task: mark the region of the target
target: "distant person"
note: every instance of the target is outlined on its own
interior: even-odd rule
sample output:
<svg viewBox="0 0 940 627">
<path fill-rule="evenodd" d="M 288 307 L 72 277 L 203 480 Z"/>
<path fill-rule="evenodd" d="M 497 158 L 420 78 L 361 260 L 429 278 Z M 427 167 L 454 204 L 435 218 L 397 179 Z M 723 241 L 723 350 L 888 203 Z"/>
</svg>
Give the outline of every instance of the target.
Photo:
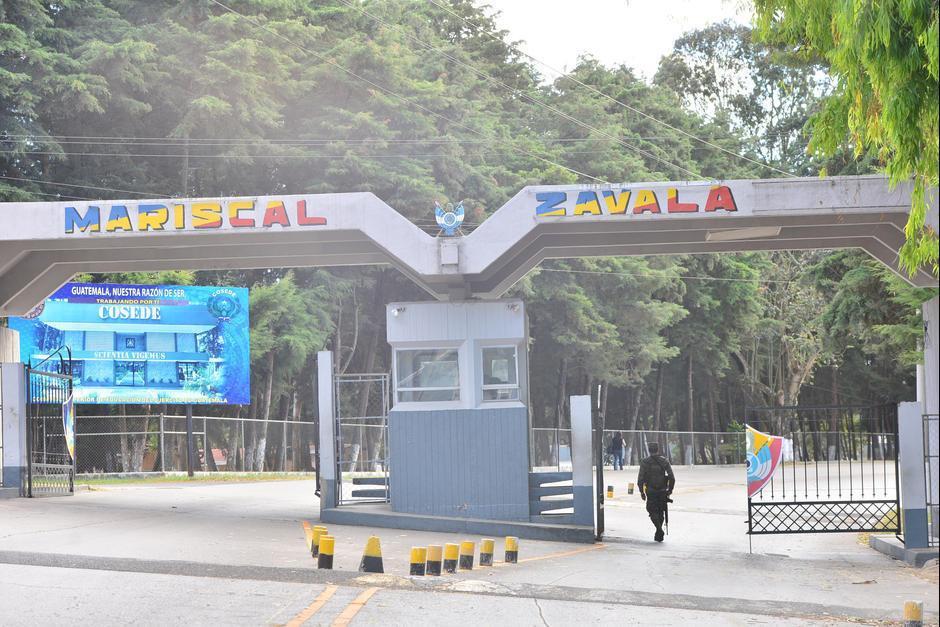
<svg viewBox="0 0 940 627">
<path fill-rule="evenodd" d="M 618 431 L 613 437 L 608 452 L 613 456 L 613 470 L 623 470 L 624 453 L 625 443 L 622 433 Z"/>
<path fill-rule="evenodd" d="M 649 456 L 641 461 L 637 484 L 641 497 L 646 503 L 646 508 L 650 518 L 656 529 L 654 537 L 655 542 L 662 542 L 664 538 L 663 524 L 667 519 L 668 503 L 673 502 L 670 498 L 675 485 L 675 477 L 670 464 L 659 452 L 659 443 L 648 443 Z"/>
</svg>

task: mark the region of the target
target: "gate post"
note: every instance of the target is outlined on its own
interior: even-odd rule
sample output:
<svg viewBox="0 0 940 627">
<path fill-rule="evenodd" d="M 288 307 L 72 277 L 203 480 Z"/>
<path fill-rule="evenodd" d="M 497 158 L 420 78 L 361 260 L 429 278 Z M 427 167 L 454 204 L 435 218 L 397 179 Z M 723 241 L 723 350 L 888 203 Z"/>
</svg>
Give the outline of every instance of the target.
<svg viewBox="0 0 940 627">
<path fill-rule="evenodd" d="M 592 429 L 591 395 L 586 395 L 570 397 L 572 478 L 574 503 L 574 520 L 575 524 L 594 526 L 594 495 Z"/>
<path fill-rule="evenodd" d="M 4 363 L 0 365 L 0 379 L 2 403 L 2 415 L 0 419 L 2 426 L 2 435 L 0 439 L 3 445 L 2 456 L 2 485 L 6 488 L 17 487 L 21 496 L 25 496 L 25 487 L 28 458 L 26 403 L 26 373 L 22 363 Z"/>
<path fill-rule="evenodd" d="M 318 397 L 319 431 L 318 466 L 321 483 L 320 488 L 321 493 L 320 500 L 321 510 L 336 508 L 336 461 L 334 451 L 335 442 L 334 383 L 333 353 L 329 351 L 319 351 L 317 355 L 317 387 Z"/>
<path fill-rule="evenodd" d="M 899 497 L 901 505 L 902 526 L 905 548 L 925 548 L 929 546 L 926 505 L 923 424 L 921 404 L 913 402 L 903 402 L 898 405 L 898 483 L 900 490 Z"/>
</svg>

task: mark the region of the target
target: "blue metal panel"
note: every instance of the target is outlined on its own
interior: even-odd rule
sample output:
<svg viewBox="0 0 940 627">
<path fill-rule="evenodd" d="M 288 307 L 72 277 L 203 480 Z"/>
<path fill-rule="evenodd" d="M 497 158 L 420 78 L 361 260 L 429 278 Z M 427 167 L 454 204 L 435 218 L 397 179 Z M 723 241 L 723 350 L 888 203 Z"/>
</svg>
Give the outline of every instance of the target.
<svg viewBox="0 0 940 627">
<path fill-rule="evenodd" d="M 389 427 L 391 503 L 393 511 L 439 516 L 504 520 L 529 520 L 527 408 L 516 407 L 427 411 L 392 411 L 389 415 Z"/>
</svg>

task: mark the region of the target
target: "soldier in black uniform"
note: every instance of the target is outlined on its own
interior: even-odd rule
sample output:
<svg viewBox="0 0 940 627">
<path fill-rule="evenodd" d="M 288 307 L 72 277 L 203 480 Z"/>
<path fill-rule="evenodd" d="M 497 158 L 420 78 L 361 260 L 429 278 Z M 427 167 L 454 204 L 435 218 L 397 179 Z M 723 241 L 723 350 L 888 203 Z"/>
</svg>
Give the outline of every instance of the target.
<svg viewBox="0 0 940 627">
<path fill-rule="evenodd" d="M 656 529 L 654 537 L 655 542 L 662 542 L 664 538 L 663 525 L 668 504 L 675 485 L 675 477 L 670 464 L 659 452 L 659 444 L 650 442 L 647 447 L 650 455 L 641 462 L 637 484 L 641 498 L 646 501 L 646 508 L 650 518 Z"/>
</svg>

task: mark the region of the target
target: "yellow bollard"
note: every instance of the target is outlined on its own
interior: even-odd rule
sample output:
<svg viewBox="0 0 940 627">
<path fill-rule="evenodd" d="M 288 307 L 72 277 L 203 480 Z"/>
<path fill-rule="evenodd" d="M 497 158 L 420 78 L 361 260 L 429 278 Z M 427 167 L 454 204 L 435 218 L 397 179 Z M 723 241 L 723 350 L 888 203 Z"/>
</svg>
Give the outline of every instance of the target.
<svg viewBox="0 0 940 627">
<path fill-rule="evenodd" d="M 459 569 L 464 570 L 472 570 L 473 566 L 475 550 L 475 543 L 471 541 L 464 541 L 460 543 L 459 562 Z"/>
<path fill-rule="evenodd" d="M 410 557 L 410 575 L 415 576 L 424 576 L 425 574 L 427 557 L 427 549 L 424 547 L 412 547 Z"/>
<path fill-rule="evenodd" d="M 327 535 L 322 535 L 319 540 L 318 569 L 333 569 L 333 563 L 335 544 L 335 537 Z"/>
<path fill-rule="evenodd" d="M 494 539 L 484 538 L 481 543 L 479 562 L 481 567 L 493 565 L 493 558 L 495 542 Z"/>
<path fill-rule="evenodd" d="M 460 546 L 454 543 L 445 543 L 443 566 L 445 572 L 450 573 L 455 573 L 457 569 Z"/>
<path fill-rule="evenodd" d="M 634 494 L 635 488 L 635 484 L 631 482 L 632 483 L 628 483 L 627 493 L 630 495 Z"/>
<path fill-rule="evenodd" d="M 609 500 L 610 499 L 614 498 L 614 486 L 612 485 L 608 485 L 607 490 L 606 496 Z"/>
<path fill-rule="evenodd" d="M 442 574 L 442 560 L 443 550 L 441 545 L 429 545 L 427 549 L 426 575 L 439 576 Z"/>
<path fill-rule="evenodd" d="M 359 572 L 376 573 L 384 573 L 383 563 L 380 540 L 377 536 L 370 536 L 365 546 L 359 568 Z"/>
<path fill-rule="evenodd" d="M 313 558 L 317 558 L 319 553 L 319 543 L 321 537 L 328 534 L 327 528 L 323 526 L 315 526 L 312 528 L 311 545 L 311 554 Z"/>
<path fill-rule="evenodd" d="M 507 536 L 505 539 L 505 562 L 511 564 L 516 564 L 518 561 L 518 537 Z"/>
<path fill-rule="evenodd" d="M 922 627 L 923 623 L 923 603 L 915 601 L 907 601 L 904 606 L 903 617 L 903 623 L 904 627 Z"/>
<path fill-rule="evenodd" d="M 303 520 L 303 526 L 306 544 L 308 552 L 312 552 L 312 527 L 309 522 Z"/>
</svg>

